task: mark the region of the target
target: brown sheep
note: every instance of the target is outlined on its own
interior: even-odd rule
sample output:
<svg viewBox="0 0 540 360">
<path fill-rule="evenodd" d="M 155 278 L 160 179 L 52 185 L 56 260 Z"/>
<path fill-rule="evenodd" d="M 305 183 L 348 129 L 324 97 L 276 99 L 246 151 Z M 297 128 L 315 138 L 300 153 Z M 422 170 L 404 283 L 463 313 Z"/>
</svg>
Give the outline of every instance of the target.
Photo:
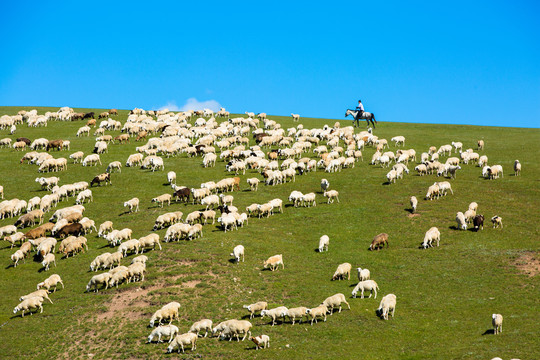
<svg viewBox="0 0 540 360">
<path fill-rule="evenodd" d="M 48 222 L 36 228 L 37 229 L 41 229 L 46 232 L 51 232 L 55 224 L 51 222 Z"/>
<path fill-rule="evenodd" d="M 49 150 L 54 148 L 60 151 L 63 145 L 63 140 L 51 140 L 53 141 L 49 141 L 48 145 L 46 150 L 49 151 Z"/>
<path fill-rule="evenodd" d="M 118 140 L 120 144 L 124 143 L 125 142 L 129 143 L 129 138 L 130 138 L 128 134 L 122 134 L 120 135 L 115 137 L 114 139 L 115 141 Z"/>
<path fill-rule="evenodd" d="M 79 236 L 84 233 L 83 232 L 83 226 L 79 223 L 75 223 L 73 224 L 69 224 L 65 226 L 58 232 L 58 236 L 59 238 L 63 238 L 68 235 Z"/>
<path fill-rule="evenodd" d="M 383 249 L 386 242 L 387 248 L 389 247 L 388 240 L 388 234 L 384 233 L 380 233 L 382 234 L 379 234 L 374 237 L 372 242 L 369 248 L 369 250 L 374 250 L 375 248 L 378 250 L 382 247 Z"/>
<path fill-rule="evenodd" d="M 109 112 L 103 112 L 99 114 L 98 119 L 107 118 L 109 116 Z"/>
<path fill-rule="evenodd" d="M 240 177 L 235 177 L 233 178 L 234 182 L 233 189 L 234 192 L 234 189 L 238 189 L 236 190 L 240 191 L 240 179 L 241 181 Z"/>
<path fill-rule="evenodd" d="M 139 141 L 143 139 L 146 139 L 146 137 L 148 133 L 147 131 L 140 131 L 138 134 L 138 135 L 135 141 Z"/>
<path fill-rule="evenodd" d="M 41 227 L 37 227 L 37 228 L 30 230 L 24 234 L 27 239 L 36 239 L 41 237 L 45 237 L 45 229 Z"/>
<path fill-rule="evenodd" d="M 114 115 L 118 115 L 118 110 L 116 109 L 111 109 L 109 112 L 109 113 L 111 116 Z"/>
<path fill-rule="evenodd" d="M 91 119 L 87 121 L 86 125 L 88 126 L 95 127 L 96 125 L 96 121 L 95 119 Z"/>
</svg>

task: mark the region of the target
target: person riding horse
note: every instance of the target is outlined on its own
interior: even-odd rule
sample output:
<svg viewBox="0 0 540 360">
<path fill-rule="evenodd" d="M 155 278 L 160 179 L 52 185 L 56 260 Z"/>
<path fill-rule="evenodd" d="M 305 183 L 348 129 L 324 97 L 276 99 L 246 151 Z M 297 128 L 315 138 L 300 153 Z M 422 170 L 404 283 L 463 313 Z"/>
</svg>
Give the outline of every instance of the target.
<svg viewBox="0 0 540 360">
<path fill-rule="evenodd" d="M 364 111 L 364 107 L 361 101 L 362 100 L 358 100 L 358 104 L 356 108 L 358 111 L 356 118 L 356 119 L 360 119 Z"/>
</svg>

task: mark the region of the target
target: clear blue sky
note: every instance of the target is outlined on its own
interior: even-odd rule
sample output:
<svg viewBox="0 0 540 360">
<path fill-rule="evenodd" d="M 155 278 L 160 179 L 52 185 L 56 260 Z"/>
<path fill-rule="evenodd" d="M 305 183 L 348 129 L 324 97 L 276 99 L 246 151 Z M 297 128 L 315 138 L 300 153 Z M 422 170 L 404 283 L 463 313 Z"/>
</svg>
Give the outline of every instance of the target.
<svg viewBox="0 0 540 360">
<path fill-rule="evenodd" d="M 45 2 L 4 1 L 0 3 L 0 105 L 18 105 L 153 109 L 165 106 L 183 108 L 187 101 L 223 106 L 232 112 L 254 111 L 286 116 L 293 112 L 308 117 L 342 118 L 346 108 L 354 108 L 358 99 L 381 121 L 469 124 L 507 126 L 540 127 L 540 1 L 460 1 L 449 2 L 434 1 L 272 2 L 139 1 Z"/>
</svg>

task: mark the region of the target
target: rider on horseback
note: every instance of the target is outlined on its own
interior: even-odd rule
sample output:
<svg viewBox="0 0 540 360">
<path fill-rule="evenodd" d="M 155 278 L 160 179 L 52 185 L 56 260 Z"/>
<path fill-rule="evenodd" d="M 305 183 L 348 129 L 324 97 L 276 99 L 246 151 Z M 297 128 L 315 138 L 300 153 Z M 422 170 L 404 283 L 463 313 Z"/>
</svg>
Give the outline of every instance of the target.
<svg viewBox="0 0 540 360">
<path fill-rule="evenodd" d="M 364 107 L 361 101 L 362 100 L 358 100 L 358 104 L 356 108 L 358 111 L 356 118 L 359 119 L 360 119 L 364 111 Z"/>
</svg>

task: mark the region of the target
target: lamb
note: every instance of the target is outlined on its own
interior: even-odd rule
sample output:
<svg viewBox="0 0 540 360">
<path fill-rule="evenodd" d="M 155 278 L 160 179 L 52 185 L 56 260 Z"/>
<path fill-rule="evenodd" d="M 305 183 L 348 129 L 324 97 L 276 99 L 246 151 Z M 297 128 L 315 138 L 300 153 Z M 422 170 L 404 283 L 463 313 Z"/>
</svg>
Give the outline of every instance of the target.
<svg viewBox="0 0 540 360">
<path fill-rule="evenodd" d="M 34 297 L 38 297 L 43 299 L 47 299 L 52 305 L 53 303 L 51 299 L 50 299 L 48 295 L 48 291 L 44 289 L 41 289 L 20 297 L 19 300 L 19 301 L 23 301 L 30 298 Z"/>
<path fill-rule="evenodd" d="M 456 220 L 458 229 L 465 230 L 467 230 L 467 223 L 464 214 L 461 212 L 457 212 L 456 216 Z"/>
<path fill-rule="evenodd" d="M 359 267 L 358 266 L 357 271 L 358 278 L 360 282 L 362 281 L 369 280 L 370 278 L 370 271 L 367 269 L 363 269 Z"/>
<path fill-rule="evenodd" d="M 339 204 L 339 192 L 336 190 L 330 190 L 328 191 L 324 191 L 323 196 L 328 198 L 328 202 L 327 203 L 329 204 L 334 202 L 334 199 L 336 199 Z"/>
<path fill-rule="evenodd" d="M 395 310 L 396 304 L 396 295 L 392 294 L 388 294 L 381 299 L 380 305 L 377 311 L 384 320 L 388 320 L 388 315 L 391 310 L 392 312 L 392 317 L 394 317 Z"/>
<path fill-rule="evenodd" d="M 256 350 L 260 349 L 261 348 L 265 348 L 270 347 L 270 339 L 268 335 L 262 335 L 255 337 L 252 336 L 248 339 L 254 342 L 256 346 Z"/>
<path fill-rule="evenodd" d="M 163 194 L 153 199 L 150 201 L 156 203 L 162 208 L 163 208 L 165 203 L 167 203 L 167 205 L 170 205 L 172 197 L 172 195 L 168 194 Z"/>
<path fill-rule="evenodd" d="M 196 334 L 190 333 L 184 333 L 186 334 L 177 335 L 172 342 L 170 342 L 168 347 L 167 349 L 167 353 L 171 353 L 177 346 L 178 348 L 178 353 L 180 353 L 180 348 L 184 354 L 184 345 L 190 345 L 191 347 L 191 351 L 196 350 L 196 342 L 198 337 Z"/>
<path fill-rule="evenodd" d="M 352 293 L 353 298 L 356 298 L 358 291 L 361 291 L 361 298 L 364 298 L 364 292 L 365 290 L 370 291 L 369 299 L 372 295 L 374 292 L 375 294 L 374 298 L 376 299 L 377 295 L 377 291 L 379 288 L 377 283 L 373 280 L 363 280 L 365 281 L 360 281 L 353 290 Z"/>
<path fill-rule="evenodd" d="M 204 337 L 207 337 L 208 332 L 212 330 L 212 326 L 213 324 L 212 320 L 208 319 L 204 319 L 194 323 L 190 328 L 189 333 L 195 333 L 198 337 L 202 331 L 205 331 Z"/>
<path fill-rule="evenodd" d="M 432 242 L 435 241 L 437 242 L 437 246 L 439 246 L 440 237 L 440 233 L 437 227 L 432 227 L 426 232 L 422 246 L 425 250 L 428 247 L 433 247 Z"/>
<path fill-rule="evenodd" d="M 474 230 L 477 231 L 480 229 L 484 230 L 483 229 L 484 217 L 483 215 L 477 215 L 473 218 L 473 222 Z"/>
<path fill-rule="evenodd" d="M 350 275 L 351 269 L 352 267 L 350 263 L 343 263 L 338 266 L 332 278 L 332 280 L 341 280 L 345 279 L 345 276 L 347 276 L 347 280 L 350 280 Z"/>
<path fill-rule="evenodd" d="M 24 317 L 25 311 L 26 311 L 30 312 L 31 316 L 33 314 L 31 310 L 34 309 L 40 309 L 40 313 L 44 312 L 43 311 L 42 302 L 43 302 L 43 298 L 39 297 L 34 297 L 24 300 L 14 308 L 13 312 L 14 314 L 20 311 L 22 311 L 22 317 Z"/>
<path fill-rule="evenodd" d="M 502 331 L 503 316 L 500 314 L 492 314 L 492 324 L 494 329 L 494 333 L 495 335 L 501 333 Z"/>
<path fill-rule="evenodd" d="M 519 176 L 521 173 L 521 162 L 520 164 L 519 160 L 515 160 L 514 166 L 515 176 Z"/>
<path fill-rule="evenodd" d="M 100 237 L 104 236 L 109 233 L 113 230 L 113 222 L 109 221 L 105 221 L 100 225 L 98 233 L 98 237 Z"/>
<path fill-rule="evenodd" d="M 499 226 L 502 230 L 503 226 L 502 221 L 502 217 L 496 215 L 491 218 L 492 225 L 493 223 L 493 228 L 498 228 Z"/>
<path fill-rule="evenodd" d="M 109 282 L 112 276 L 110 273 L 101 273 L 103 274 L 99 274 L 92 277 L 86 287 L 86 292 L 90 291 L 90 290 L 93 286 L 96 292 L 98 292 L 98 287 L 101 283 L 105 285 L 105 291 L 109 286 Z"/>
<path fill-rule="evenodd" d="M 386 244 L 387 248 L 389 247 L 388 238 L 388 234 L 384 233 L 380 233 L 374 237 L 371 244 L 369 248 L 369 250 L 373 250 L 375 249 L 379 250 L 380 248 L 384 248 L 384 244 Z"/>
<path fill-rule="evenodd" d="M 279 307 L 268 310 L 261 310 L 261 318 L 263 318 L 266 316 L 270 317 L 272 320 L 272 327 L 273 325 L 274 327 L 276 318 L 280 317 L 283 319 L 288 309 L 284 306 Z"/>
<path fill-rule="evenodd" d="M 325 251 L 325 248 L 327 252 L 328 251 L 329 241 L 329 237 L 326 235 L 324 235 L 320 237 L 319 243 L 319 247 L 318 249 L 319 253 Z"/>
<path fill-rule="evenodd" d="M 317 322 L 317 317 L 323 317 L 326 323 L 328 308 L 326 305 L 322 304 L 315 308 L 307 309 L 306 310 L 306 314 L 311 317 L 311 325 L 313 325 L 313 321 Z"/>
<path fill-rule="evenodd" d="M 48 271 L 51 263 L 55 263 L 54 264 L 56 268 L 55 255 L 51 253 L 48 253 L 43 259 L 42 263 L 41 263 L 44 268 L 44 271 Z"/>
<path fill-rule="evenodd" d="M 170 319 L 169 324 L 175 319 L 179 320 L 179 308 L 182 306 L 177 302 L 172 302 L 165 305 L 160 309 L 155 312 L 150 321 L 150 327 L 153 327 L 156 320 L 160 324 L 163 319 Z"/>
<path fill-rule="evenodd" d="M 269 258 L 265 261 L 264 261 L 263 265 L 265 269 L 269 267 L 271 271 L 275 271 L 281 264 L 284 270 L 284 265 L 282 257 L 282 254 L 278 254 L 280 255 L 275 255 Z"/>
<path fill-rule="evenodd" d="M 255 313 L 255 312 L 260 311 L 266 310 L 268 307 L 268 306 L 267 302 L 261 301 L 256 303 L 248 305 L 243 305 L 243 308 L 247 309 L 250 313 L 250 319 L 254 317 Z"/>
<path fill-rule="evenodd" d="M 242 262 L 244 262 L 244 247 L 241 245 L 237 245 L 233 250 L 233 252 L 229 255 L 232 256 L 235 258 L 235 262 L 238 263 L 240 262 L 240 257 L 242 258 Z"/>
<path fill-rule="evenodd" d="M 329 297 L 323 301 L 322 305 L 324 305 L 330 309 L 331 313 L 332 316 L 334 307 L 339 307 L 339 314 L 341 311 L 341 304 L 343 303 L 347 304 L 349 310 L 350 310 L 350 306 L 347 302 L 344 295 L 341 293 L 339 293 Z"/>
<path fill-rule="evenodd" d="M 416 197 L 415 196 L 411 196 L 410 200 L 411 208 L 412 209 L 411 212 L 414 213 L 416 212 L 418 201 Z"/>
<path fill-rule="evenodd" d="M 159 235 L 154 233 L 143 237 L 139 238 L 139 247 L 141 250 L 141 255 L 144 251 L 145 247 L 151 247 L 153 251 L 154 250 L 155 250 L 156 245 L 158 246 L 160 250 L 162 250 L 161 243 L 160 245 L 159 239 Z"/>
<path fill-rule="evenodd" d="M 58 274 L 53 274 L 42 282 L 37 284 L 37 288 L 38 290 L 42 288 L 47 289 L 45 290 L 50 291 L 51 287 L 54 287 L 54 291 L 52 292 L 56 292 L 57 286 L 59 282 L 62 286 L 64 289 L 64 285 L 61 278 Z"/>
</svg>

